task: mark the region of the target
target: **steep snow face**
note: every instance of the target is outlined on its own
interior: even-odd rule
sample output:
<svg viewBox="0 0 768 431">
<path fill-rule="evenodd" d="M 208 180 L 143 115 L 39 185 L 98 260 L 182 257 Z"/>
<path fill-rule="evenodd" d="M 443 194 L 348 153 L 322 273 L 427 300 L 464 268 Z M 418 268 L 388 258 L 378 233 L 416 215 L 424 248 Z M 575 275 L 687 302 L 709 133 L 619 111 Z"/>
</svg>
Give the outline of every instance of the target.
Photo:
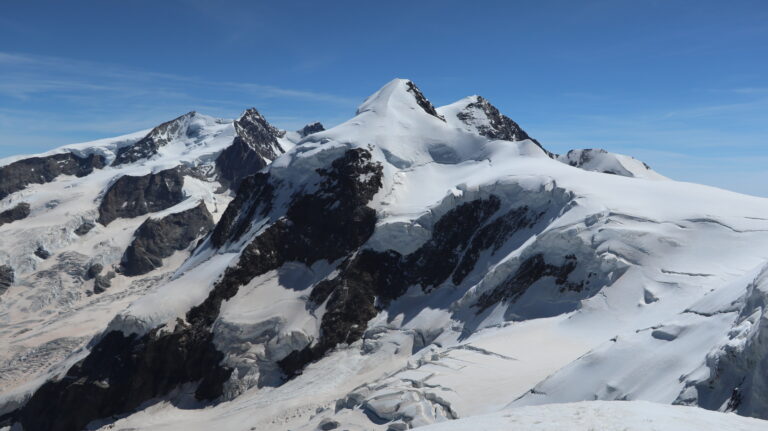
<svg viewBox="0 0 768 431">
<path fill-rule="evenodd" d="M 241 182 L 231 202 L 212 231 L 178 268 L 118 313 L 102 336 L 92 340 L 90 359 L 70 368 L 86 349 L 56 370 L 68 378 L 48 381 L 16 415 L 31 430 L 68 424 L 159 430 L 227 428 L 393 430 L 431 425 L 450 427 L 453 420 L 476 417 L 477 424 L 500 424 L 516 411 L 520 420 L 549 412 L 554 407 L 514 407 L 589 400 L 637 400 L 690 404 L 760 416 L 764 410 L 764 251 L 768 246 L 768 201 L 708 187 L 655 179 L 615 155 L 591 152 L 578 167 L 556 159 L 488 103 L 476 96 L 436 110 L 410 80 L 394 80 L 366 100 L 352 119 L 336 127 L 306 135 L 265 133 L 266 140 L 291 149 Z M 564 420 L 580 411 L 629 415 L 636 405 L 664 418 L 698 410 L 667 407 L 658 411 L 643 403 L 594 403 L 563 410 Z M 231 127 L 231 139 L 246 142 L 248 127 Z M 204 409 L 187 409 L 213 398 L 218 404 Z M 157 163 L 154 156 L 135 165 Z M 91 400 L 86 410 L 78 396 Z M 605 174 L 608 165 L 620 175 Z"/>
<path fill-rule="evenodd" d="M 600 149 L 581 149 L 577 150 L 571 150 L 566 154 L 557 156 L 558 160 L 564 163 L 587 170 L 617 175 L 655 180 L 664 180 L 669 179 L 654 171 L 646 164 L 629 156 L 613 153 Z"/>
</svg>

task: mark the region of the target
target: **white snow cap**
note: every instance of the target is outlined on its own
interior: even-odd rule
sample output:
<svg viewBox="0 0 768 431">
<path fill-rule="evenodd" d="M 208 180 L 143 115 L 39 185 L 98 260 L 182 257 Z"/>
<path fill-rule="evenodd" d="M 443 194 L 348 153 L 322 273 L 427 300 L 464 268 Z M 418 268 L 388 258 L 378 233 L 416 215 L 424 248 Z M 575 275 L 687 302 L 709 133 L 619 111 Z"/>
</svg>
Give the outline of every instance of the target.
<svg viewBox="0 0 768 431">
<path fill-rule="evenodd" d="M 359 115 L 365 112 L 373 112 L 383 116 L 392 111 L 401 112 L 411 110 L 420 111 L 431 116 L 419 103 L 417 98 L 424 97 L 413 82 L 407 79 L 396 78 L 389 82 L 376 92 L 367 98 L 358 108 L 356 114 Z"/>
</svg>

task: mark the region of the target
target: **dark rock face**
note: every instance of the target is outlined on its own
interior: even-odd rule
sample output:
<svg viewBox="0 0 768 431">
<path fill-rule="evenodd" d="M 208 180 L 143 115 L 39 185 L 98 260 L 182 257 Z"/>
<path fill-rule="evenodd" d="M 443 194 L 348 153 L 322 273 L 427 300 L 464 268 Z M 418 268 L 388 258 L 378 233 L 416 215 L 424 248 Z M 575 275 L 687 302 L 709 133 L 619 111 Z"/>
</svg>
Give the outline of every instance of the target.
<svg viewBox="0 0 768 431">
<path fill-rule="evenodd" d="M 183 189 L 183 175 L 177 167 L 152 174 L 141 176 L 122 176 L 113 184 L 109 188 L 105 194 L 99 207 L 99 216 L 98 221 L 105 226 L 117 218 L 130 218 L 168 208 L 181 202 L 184 198 Z"/>
<path fill-rule="evenodd" d="M 52 254 L 41 245 L 39 246 L 38 246 L 34 253 L 36 256 L 42 259 L 48 259 L 51 255 Z"/>
<path fill-rule="evenodd" d="M 405 256 L 392 250 L 382 252 L 364 249 L 343 264 L 340 272 L 335 278 L 319 282 L 310 293 L 310 302 L 316 306 L 324 304 L 326 310 L 321 322 L 321 337 L 315 345 L 293 352 L 278 364 L 289 377 L 298 374 L 307 363 L 319 359 L 330 349 L 341 343 L 352 343 L 361 338 L 369 321 L 392 300 L 401 296 L 409 286 L 419 285 L 426 290 L 434 289 L 449 280 L 455 285 L 460 284 L 475 267 L 481 252 L 488 250 L 494 254 L 518 232 L 533 229 L 544 214 L 524 206 L 511 209 L 500 214 L 501 201 L 494 194 L 485 199 L 479 199 L 459 205 L 446 213 L 435 223 L 431 239 L 414 252 Z M 562 269 L 566 274 L 574 269 L 570 267 Z"/>
<path fill-rule="evenodd" d="M 268 123 L 255 108 L 249 108 L 235 123 L 236 136 L 232 145 L 223 150 L 216 160 L 216 168 L 219 174 L 219 180 L 229 186 L 236 191 L 242 179 L 257 172 L 265 167 L 267 163 L 286 151 L 276 142 L 281 133 Z"/>
<path fill-rule="evenodd" d="M 214 226 L 212 215 L 208 211 L 202 200 L 197 206 L 188 210 L 169 215 L 159 220 L 153 219 L 146 220 L 136 231 L 132 242 L 123 255 L 121 262 L 121 272 L 127 276 L 142 275 L 162 266 L 162 259 L 170 256 L 176 251 L 185 249 L 197 238 L 208 233 Z"/>
<path fill-rule="evenodd" d="M 459 263 L 462 250 L 466 248 L 476 229 L 484 224 L 500 208 L 500 201 L 497 197 L 492 195 L 487 199 L 474 201 L 460 205 L 447 213 L 435 224 L 432 238 L 418 250 L 407 258 L 407 266 L 414 269 L 411 273 L 418 274 L 415 278 L 415 282 L 425 287 L 437 286 L 446 280 L 451 274 Z"/>
<path fill-rule="evenodd" d="M 467 108 L 475 108 L 481 110 L 486 116 L 491 125 L 482 125 L 478 127 L 480 134 L 487 137 L 494 139 L 513 141 L 520 141 L 528 139 L 532 139 L 519 125 L 508 117 L 500 113 L 498 109 L 482 97 L 478 96 L 476 102 L 467 105 Z M 456 115 L 462 121 L 469 121 L 473 119 L 472 114 L 466 110 Z"/>
<path fill-rule="evenodd" d="M 79 227 L 75 229 L 74 233 L 78 235 L 78 236 L 82 236 L 86 234 L 95 227 L 95 223 L 94 223 L 90 221 L 84 221 Z"/>
<path fill-rule="evenodd" d="M 328 431 L 336 429 L 340 427 L 341 426 L 340 422 L 327 418 L 323 420 L 322 420 L 318 426 L 318 429 L 324 431 Z"/>
<path fill-rule="evenodd" d="M 375 304 L 376 298 L 385 303 L 402 295 L 409 285 L 418 284 L 427 289 L 440 285 L 448 279 L 455 270 L 476 229 L 488 221 L 499 209 L 500 203 L 498 197 L 492 196 L 487 199 L 477 200 L 460 205 L 447 213 L 435 224 L 432 238 L 420 248 L 406 256 L 392 250 L 381 252 L 364 249 L 343 265 L 342 270 L 337 277 L 317 284 L 310 295 L 310 300 L 318 306 L 327 300 L 325 313 L 321 322 L 321 336 L 317 344 L 292 353 L 278 363 L 288 376 L 296 375 L 306 364 L 319 358 L 332 348 L 341 343 L 351 343 L 361 338 L 367 326 L 367 322 L 379 312 Z"/>
<path fill-rule="evenodd" d="M 239 287 L 246 284 L 255 277 L 279 267 L 288 261 L 297 261 L 309 265 L 321 259 L 332 261 L 345 256 L 364 243 L 373 232 L 376 220 L 375 211 L 366 205 L 382 185 L 382 168 L 380 164 L 371 162 L 371 153 L 362 149 L 352 149 L 333 162 L 330 169 L 319 169 L 322 180 L 316 193 L 296 196 L 287 211 L 285 217 L 279 219 L 251 242 L 244 250 L 237 265 L 227 269 L 223 278 L 215 287 L 207 299 L 188 313 L 187 318 L 192 323 L 211 325 L 217 316 L 221 302 L 235 295 Z M 246 203 L 236 198 L 226 211 L 213 234 L 214 245 L 240 237 L 244 231 L 249 220 L 229 213 L 231 209 L 245 211 L 246 215 L 253 215 L 261 206 L 253 202 Z M 271 188 L 265 185 L 268 179 L 253 177 L 257 187 L 245 189 L 239 194 L 260 196 Z"/>
<path fill-rule="evenodd" d="M 270 176 L 265 173 L 257 173 L 243 180 L 234 199 L 228 206 L 215 228 L 211 238 L 214 246 L 221 247 L 228 241 L 233 241 L 239 239 L 249 227 L 256 215 L 265 216 L 271 211 L 275 188 L 270 181 Z"/>
<path fill-rule="evenodd" d="M 431 115 L 441 120 L 441 121 L 445 121 L 444 117 L 437 113 L 435 108 L 412 81 L 407 81 L 406 86 L 407 84 L 408 89 L 407 91 L 411 92 L 414 96 L 418 105 L 426 112 Z"/>
<path fill-rule="evenodd" d="M 485 250 L 490 250 L 494 253 L 499 250 L 512 235 L 523 228 L 533 228 L 535 224 L 542 215 L 541 213 L 532 213 L 528 206 L 522 206 L 511 210 L 479 229 L 472 239 L 471 243 L 465 252 L 452 277 L 452 282 L 458 286 L 475 267 L 481 252 Z"/>
<path fill-rule="evenodd" d="M 84 279 L 88 280 L 93 279 L 102 272 L 104 266 L 98 263 L 93 263 L 95 264 L 90 265 L 86 271 Z"/>
<path fill-rule="evenodd" d="M 13 284 L 14 280 L 14 271 L 12 267 L 5 265 L 0 265 L 0 296 L 7 291 L 9 287 Z"/>
<path fill-rule="evenodd" d="M 89 355 L 69 369 L 64 377 L 56 381 L 49 381 L 37 390 L 18 415 L 25 430 L 67 431 L 83 429 L 92 420 L 130 411 L 149 399 L 163 395 L 182 384 L 201 381 L 197 394 L 202 400 L 222 390 L 221 386 L 230 373 L 218 366 L 224 355 L 214 349 L 211 332 L 184 329 L 180 323 L 173 332 L 161 335 L 157 329 L 141 337 L 135 335 L 125 336 L 116 330 L 105 334 L 93 348 Z"/>
<path fill-rule="evenodd" d="M 301 130 L 297 131 L 302 138 L 312 134 L 320 132 L 325 130 L 324 126 L 319 122 L 315 122 L 310 124 L 305 125 Z"/>
<path fill-rule="evenodd" d="M 30 184 L 44 184 L 52 181 L 60 175 L 74 175 L 81 177 L 90 174 L 94 168 L 103 168 L 106 161 L 103 156 L 92 154 L 85 157 L 80 157 L 72 153 L 62 153 L 44 157 L 33 157 L 17 161 L 0 168 L 0 199 L 4 198 L 10 194 L 23 189 Z"/>
<path fill-rule="evenodd" d="M 6 211 L 0 212 L 0 225 L 6 224 L 26 218 L 30 213 L 30 207 L 28 203 L 23 202 L 18 204 L 14 207 Z"/>
<path fill-rule="evenodd" d="M 115 160 L 112 162 L 112 166 L 116 166 L 128 163 L 132 163 L 142 159 L 148 158 L 156 154 L 159 148 L 168 144 L 171 140 L 185 132 L 184 128 L 190 118 L 194 116 L 194 111 L 183 115 L 173 120 L 163 123 L 155 128 L 146 136 L 134 144 L 118 149 Z"/>
<path fill-rule="evenodd" d="M 48 382 L 37 391 L 17 415 L 25 430 L 79 430 L 93 420 L 127 412 L 138 407 L 145 401 L 164 395 L 184 383 L 199 382 L 195 396 L 202 400 L 219 398 L 232 371 L 219 365 L 224 356 L 213 347 L 211 326 L 218 314 L 221 302 L 235 295 L 239 287 L 252 279 L 289 261 L 312 263 L 320 259 L 334 260 L 347 255 L 364 243 L 373 232 L 376 219 L 374 210 L 365 206 L 381 187 L 382 166 L 371 162 L 371 153 L 356 148 L 334 161 L 331 168 L 318 171 L 322 179 L 317 194 L 296 196 L 285 217 L 279 219 L 247 246 L 237 265 L 229 268 L 204 302 L 187 313 L 188 324 L 179 322 L 172 332 L 160 332 L 158 327 L 143 337 L 125 336 L 118 332 L 110 332 L 96 343 L 90 355 L 70 369 L 62 379 Z M 254 176 L 248 187 L 242 186 L 233 205 L 247 214 L 264 207 L 246 200 L 253 196 L 268 195 L 268 177 L 265 173 L 259 180 Z M 230 225 L 220 230 L 220 241 L 226 241 L 238 234 L 239 217 L 231 214 L 223 223 Z"/>
<path fill-rule="evenodd" d="M 469 104 L 463 111 L 458 113 L 457 117 L 464 122 L 468 123 L 474 120 L 473 108 L 482 111 L 487 118 L 490 124 L 486 125 L 482 124 L 477 126 L 479 133 L 484 136 L 493 139 L 512 141 L 530 140 L 545 151 L 551 158 L 556 156 L 545 149 L 539 142 L 528 135 L 518 124 L 508 117 L 504 115 L 494 106 L 483 97 L 477 96 L 477 101 Z"/>
<path fill-rule="evenodd" d="M 111 271 L 103 276 L 98 274 L 94 276 L 94 293 L 98 294 L 103 292 L 111 286 L 111 280 L 116 276 L 115 272 Z"/>
<path fill-rule="evenodd" d="M 564 257 L 562 264 L 556 265 L 546 262 L 542 254 L 535 254 L 522 261 L 514 274 L 490 293 L 482 295 L 478 300 L 477 305 L 482 311 L 502 301 L 513 301 L 518 298 L 533 284 L 544 277 L 553 277 L 556 285 L 560 287 L 560 291 L 568 290 L 578 292 L 584 288 L 584 280 L 577 283 L 568 280 L 568 276 L 576 268 L 577 262 L 576 256 L 571 254 Z"/>
</svg>

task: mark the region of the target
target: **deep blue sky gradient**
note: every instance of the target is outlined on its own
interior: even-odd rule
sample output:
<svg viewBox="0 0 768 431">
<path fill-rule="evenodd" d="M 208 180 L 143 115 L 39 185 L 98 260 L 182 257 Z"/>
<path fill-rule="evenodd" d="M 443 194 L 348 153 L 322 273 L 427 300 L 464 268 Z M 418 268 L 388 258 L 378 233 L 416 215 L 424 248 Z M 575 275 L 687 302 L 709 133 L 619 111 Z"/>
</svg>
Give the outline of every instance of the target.
<svg viewBox="0 0 768 431">
<path fill-rule="evenodd" d="M 0 156 L 43 151 L 52 147 L 142 130 L 191 110 L 229 118 L 254 105 L 274 124 L 291 130 L 318 119 L 330 127 L 352 116 L 357 105 L 368 95 L 395 76 L 413 79 L 437 106 L 471 94 L 481 94 L 556 153 L 579 147 L 598 147 L 635 156 L 670 177 L 768 197 L 768 1 L 597 0 L 527 1 L 215 1 L 184 0 L 80 1 L 0 1 Z"/>
</svg>

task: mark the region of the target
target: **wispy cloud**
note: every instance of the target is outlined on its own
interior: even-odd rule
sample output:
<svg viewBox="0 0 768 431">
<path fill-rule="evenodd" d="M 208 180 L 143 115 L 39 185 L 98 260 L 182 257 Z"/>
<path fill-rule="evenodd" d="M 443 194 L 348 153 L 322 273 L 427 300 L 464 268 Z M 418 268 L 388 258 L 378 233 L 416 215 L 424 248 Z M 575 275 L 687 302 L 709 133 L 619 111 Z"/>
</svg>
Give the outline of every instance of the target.
<svg viewBox="0 0 768 431">
<path fill-rule="evenodd" d="M 350 98 L 311 89 L 286 88 L 263 83 L 210 80 L 198 76 L 160 73 L 154 71 L 73 59 L 8 52 L 0 52 L 0 152 L 0 156 L 27 150 L 19 145 L 44 143 L 49 146 L 117 135 L 147 128 L 191 110 L 226 118 L 234 117 L 248 107 L 255 106 L 265 113 L 266 117 L 280 127 L 297 128 L 310 121 L 322 120 L 327 122 L 338 117 L 339 112 L 352 112 L 358 101 Z M 314 118 L 312 112 L 324 112 L 326 117 Z M 307 118 L 298 118 L 305 114 Z"/>
<path fill-rule="evenodd" d="M 731 90 L 735 93 L 742 94 L 768 94 L 768 87 L 747 87 L 745 88 L 738 88 L 733 89 Z"/>
<path fill-rule="evenodd" d="M 352 99 L 322 92 L 301 89 L 283 88 L 277 86 L 247 82 L 234 82 L 205 80 L 198 77 L 161 73 L 137 69 L 128 69 L 121 66 L 52 57 L 34 56 L 12 53 L 0 52 L 0 64 L 6 66 L 0 73 L 0 94 L 21 99 L 27 99 L 37 94 L 54 92 L 59 93 L 91 91 L 115 93 L 119 95 L 132 96 L 139 94 L 156 94 L 159 88 L 164 94 L 192 98 L 197 97 L 192 90 L 199 88 L 239 91 L 260 98 L 291 98 L 299 100 L 318 101 L 347 105 L 355 102 Z"/>
<path fill-rule="evenodd" d="M 715 115 L 720 115 L 724 113 L 740 111 L 747 109 L 752 110 L 755 108 L 763 106 L 768 107 L 768 99 L 759 99 L 746 102 L 719 104 L 690 107 L 668 112 L 665 114 L 665 118 L 683 117 L 705 117 Z M 754 92 L 752 93 L 742 93 L 745 94 L 759 94 Z"/>
</svg>

